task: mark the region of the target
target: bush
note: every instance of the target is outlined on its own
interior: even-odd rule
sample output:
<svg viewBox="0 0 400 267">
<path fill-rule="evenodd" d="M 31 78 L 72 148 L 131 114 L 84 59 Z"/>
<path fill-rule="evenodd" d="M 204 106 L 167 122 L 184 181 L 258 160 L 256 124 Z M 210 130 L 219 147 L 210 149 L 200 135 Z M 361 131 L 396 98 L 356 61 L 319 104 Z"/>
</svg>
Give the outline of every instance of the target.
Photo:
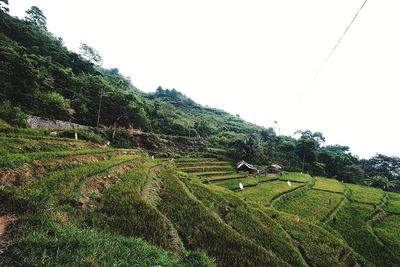
<svg viewBox="0 0 400 267">
<path fill-rule="evenodd" d="M 7 123 L 13 126 L 18 127 L 26 127 L 26 115 L 19 107 L 15 107 L 11 105 L 10 101 L 0 102 L 0 119 L 4 120 Z"/>
</svg>

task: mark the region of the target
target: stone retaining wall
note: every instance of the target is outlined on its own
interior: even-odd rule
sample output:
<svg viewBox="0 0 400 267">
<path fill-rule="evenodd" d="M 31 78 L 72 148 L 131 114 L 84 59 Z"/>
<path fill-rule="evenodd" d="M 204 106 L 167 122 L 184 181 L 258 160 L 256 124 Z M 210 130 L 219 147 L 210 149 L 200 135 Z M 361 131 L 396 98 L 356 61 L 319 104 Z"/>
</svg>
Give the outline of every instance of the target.
<svg viewBox="0 0 400 267">
<path fill-rule="evenodd" d="M 44 118 L 35 116 L 28 116 L 27 121 L 29 127 L 39 129 L 57 129 L 61 130 L 82 129 L 87 129 L 90 127 L 82 125 L 81 125 L 74 123 L 64 121 L 49 119 Z"/>
</svg>

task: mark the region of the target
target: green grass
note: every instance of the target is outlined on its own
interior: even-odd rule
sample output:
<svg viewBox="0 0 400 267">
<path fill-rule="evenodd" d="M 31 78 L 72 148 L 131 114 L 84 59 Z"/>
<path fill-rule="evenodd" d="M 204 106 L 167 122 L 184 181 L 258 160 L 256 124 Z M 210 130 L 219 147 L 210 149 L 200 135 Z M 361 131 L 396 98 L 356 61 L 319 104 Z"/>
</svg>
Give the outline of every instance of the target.
<svg viewBox="0 0 400 267">
<path fill-rule="evenodd" d="M 306 190 L 300 194 L 296 194 L 295 196 L 283 199 L 279 199 L 273 206 L 277 209 L 289 213 L 300 216 L 300 218 L 309 220 L 310 221 L 318 222 L 326 218 L 333 209 L 338 205 L 342 198 L 343 197 L 339 194 L 316 190 Z"/>
<path fill-rule="evenodd" d="M 261 211 L 256 209 L 249 209 L 246 204 L 232 192 L 213 186 L 209 186 L 198 184 L 189 184 L 191 191 L 202 203 L 219 215 L 225 222 L 242 235 L 250 239 L 259 245 L 272 252 L 283 260 L 294 266 L 307 266 L 291 238 L 280 226 L 267 215 Z"/>
<path fill-rule="evenodd" d="M 258 186 L 245 188 L 244 190 L 237 193 L 241 198 L 258 204 L 263 206 L 267 206 L 270 204 L 271 200 L 278 196 L 282 194 L 293 190 L 300 187 L 305 185 L 301 183 L 292 183 L 292 186 L 288 186 L 287 182 L 281 181 L 271 181 L 271 182 L 259 184 Z"/>
<path fill-rule="evenodd" d="M 179 158 L 174 160 L 176 161 L 174 162 L 179 163 L 187 163 L 194 162 L 192 163 L 197 162 L 207 162 L 218 161 L 218 159 L 216 158 Z"/>
<path fill-rule="evenodd" d="M 210 176 L 206 177 L 206 179 L 212 182 L 225 180 L 238 179 L 244 179 L 248 177 L 247 175 L 240 174 L 236 173 L 232 173 L 234 174 L 224 175 Z"/>
<path fill-rule="evenodd" d="M 70 140 L 66 141 L 60 140 L 37 140 L 22 138 L 11 138 L 0 135 L 0 153 L 21 153 L 40 152 L 44 152 L 59 151 L 69 149 L 82 149 L 92 147 L 94 146 L 90 143 L 85 141 L 80 141 Z"/>
<path fill-rule="evenodd" d="M 369 204 L 379 204 L 383 198 L 384 192 L 380 189 L 364 186 L 352 184 L 346 184 L 351 191 L 351 199 L 358 202 Z"/>
<path fill-rule="evenodd" d="M 26 163 L 31 163 L 36 160 L 48 160 L 53 159 L 70 156 L 88 155 L 104 153 L 116 151 L 116 149 L 111 148 L 109 149 L 94 149 L 72 150 L 67 150 L 52 152 L 25 153 L 21 154 L 4 154 L 0 156 L 0 168 L 15 168 L 21 166 Z"/>
<path fill-rule="evenodd" d="M 233 171 L 233 168 L 230 166 L 208 166 L 206 167 L 186 167 L 178 168 L 181 170 L 185 172 L 191 172 L 189 173 L 196 172 L 200 172 L 204 171 L 205 172 L 222 171 Z"/>
<path fill-rule="evenodd" d="M 345 188 L 344 184 L 335 179 L 331 179 L 320 177 L 316 177 L 316 181 L 314 186 L 313 188 L 315 189 L 329 191 L 333 192 L 342 193 L 344 192 Z"/>
<path fill-rule="evenodd" d="M 168 219 L 159 212 L 157 208 L 147 202 L 141 197 L 140 192 L 149 176 L 150 170 L 155 167 L 161 164 L 163 160 L 149 160 L 121 176 L 121 183 L 107 189 L 103 194 L 98 210 L 100 218 L 94 218 L 97 220 L 92 222 L 97 228 L 116 234 L 128 236 L 136 236 L 144 238 L 147 241 L 160 247 L 167 249 L 174 249 L 174 245 L 172 242 L 174 238 L 172 226 Z"/>
<path fill-rule="evenodd" d="M 395 213 L 400 215 L 400 193 L 389 193 L 389 200 L 387 206 L 383 206 L 383 209 L 386 211 Z"/>
<path fill-rule="evenodd" d="M 56 171 L 41 179 L 37 179 L 33 180 L 29 183 L 24 184 L 20 187 L 16 188 L 15 194 L 21 201 L 26 202 L 25 204 L 37 206 L 44 208 L 53 203 L 64 202 L 73 198 L 72 193 L 81 182 L 84 179 L 90 176 L 98 174 L 107 171 L 108 169 L 140 157 L 137 155 L 124 155 L 122 156 L 118 156 L 105 161 L 97 162 L 84 165 L 64 171 Z"/>
<path fill-rule="evenodd" d="M 214 182 L 213 183 L 219 186 L 221 186 L 231 190 L 235 190 L 239 189 L 239 183 L 242 183 L 244 187 L 249 187 L 258 185 L 260 183 L 278 179 L 276 178 L 278 177 L 268 176 L 248 176 L 250 177 L 235 179 L 231 179 L 222 181 L 218 181 Z"/>
<path fill-rule="evenodd" d="M 283 227 L 297 244 L 302 253 L 303 257 L 310 266 L 364 266 L 368 265 L 365 260 L 356 253 L 346 243 L 343 239 L 314 224 L 304 221 L 297 223 L 295 221 L 295 217 L 296 216 L 268 209 L 267 213 Z"/>
<path fill-rule="evenodd" d="M 201 177 L 213 176 L 220 175 L 232 174 L 234 172 L 230 171 L 217 171 L 205 172 L 201 171 L 203 172 L 193 172 L 190 174 L 195 175 Z"/>
<path fill-rule="evenodd" d="M 171 252 L 164 251 L 137 238 L 129 237 L 123 237 L 106 234 L 87 229 L 81 229 L 70 224 L 61 224 L 55 219 L 47 215 L 36 214 L 36 215 L 25 216 L 14 225 L 12 230 L 13 240 L 5 247 L 0 250 L 0 265 L 3 266 L 212 266 L 211 262 L 204 254 L 197 252 L 190 252 L 179 256 Z"/>
<path fill-rule="evenodd" d="M 196 199 L 176 176 L 172 170 L 166 170 L 159 175 L 162 179 L 163 186 L 160 192 L 161 201 L 159 203 L 159 210 L 165 214 L 172 222 L 177 230 L 186 248 L 191 249 L 202 249 L 206 251 L 208 255 L 215 258 L 218 266 L 260 266 L 273 265 L 286 266 L 286 264 L 268 251 L 252 242 L 235 231 L 227 225 L 213 212 Z"/>
<path fill-rule="evenodd" d="M 400 225 L 400 216 L 398 215 L 391 215 L 378 222 L 374 225 L 373 226 L 375 232 L 382 242 L 394 253 L 398 255 L 398 253 L 400 250 L 400 233 L 399 229 Z"/>
<path fill-rule="evenodd" d="M 188 162 L 176 163 L 176 164 L 179 168 L 184 167 L 199 167 L 216 166 L 231 166 L 230 162 L 224 161 L 198 161 L 196 162 Z"/>
<path fill-rule="evenodd" d="M 351 202 L 338 211 L 336 215 L 336 219 L 330 222 L 330 226 L 339 233 L 347 242 L 351 247 L 369 261 L 377 266 L 399 266 L 400 263 L 386 247 L 381 244 L 377 238 L 368 227 L 367 222 L 373 216 L 376 211 L 372 205 L 355 202 Z"/>
<path fill-rule="evenodd" d="M 280 175 L 280 179 L 283 180 L 288 181 L 286 180 L 297 182 L 301 182 L 305 183 L 310 181 L 311 177 L 309 174 L 305 174 L 294 172 L 285 172 L 281 177 Z"/>
</svg>

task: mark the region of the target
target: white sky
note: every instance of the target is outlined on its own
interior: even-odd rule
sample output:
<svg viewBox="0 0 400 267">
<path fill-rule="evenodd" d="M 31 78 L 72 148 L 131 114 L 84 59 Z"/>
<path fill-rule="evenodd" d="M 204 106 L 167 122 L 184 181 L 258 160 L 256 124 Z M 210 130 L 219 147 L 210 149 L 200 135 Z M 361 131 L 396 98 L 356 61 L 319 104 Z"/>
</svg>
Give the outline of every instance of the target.
<svg viewBox="0 0 400 267">
<path fill-rule="evenodd" d="M 273 127 L 273 120 L 279 121 L 282 134 L 289 135 L 300 128 L 323 132 L 329 144 L 349 145 L 353 153 L 365 158 L 380 153 L 400 156 L 399 98 L 400 80 L 400 15 L 400 0 L 369 0 L 365 7 L 315 83 L 302 100 L 300 96 L 364 0 L 258 0 L 228 1 L 150 0 L 143 1 L 63 0 L 10 0 L 11 14 L 24 17 L 24 11 L 34 4 L 42 9 L 47 17 L 49 31 L 62 38 L 70 49 L 76 51 L 82 41 L 100 51 L 106 68 L 117 67 L 126 76 L 130 76 L 134 85 L 145 92 L 153 91 L 160 85 L 166 88 L 175 88 L 201 104 L 220 108 L 263 126 Z"/>
</svg>

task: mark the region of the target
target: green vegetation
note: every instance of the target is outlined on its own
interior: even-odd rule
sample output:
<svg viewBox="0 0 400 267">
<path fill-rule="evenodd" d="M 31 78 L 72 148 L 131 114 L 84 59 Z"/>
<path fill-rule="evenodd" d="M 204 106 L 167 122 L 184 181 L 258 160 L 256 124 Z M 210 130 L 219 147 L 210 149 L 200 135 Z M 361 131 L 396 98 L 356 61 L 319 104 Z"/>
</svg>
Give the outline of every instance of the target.
<svg viewBox="0 0 400 267">
<path fill-rule="evenodd" d="M 400 195 L 394 192 L 400 190 L 400 159 L 379 154 L 367 160 L 361 160 L 349 152 L 349 147 L 338 145 L 324 145 L 325 139 L 320 132 L 298 131 L 295 137 L 276 135 L 272 128 L 260 127 L 220 110 L 201 106 L 177 91 L 159 87 L 154 93 L 142 93 L 116 69 L 104 69 L 101 65 L 101 57 L 95 49 L 83 43 L 80 54 L 69 51 L 60 39 L 48 32 L 46 17 L 38 7 L 30 8 L 24 21 L 7 14 L 7 1 L 0 1 L 0 195 L 0 227 L 6 234 L 0 233 L 0 266 L 11 266 L 235 266 L 400 266 L 400 238 L 399 233 Z M 82 130 L 56 131 L 27 129 L 25 120 L 28 114 L 99 127 Z M 277 163 L 286 171 L 283 175 L 254 176 L 236 172 L 234 163 L 242 159 L 265 169 Z M 14 215 L 17 221 L 9 223 L 3 215 Z M 73 140 L 76 131 L 80 140 Z M 238 190 L 240 182 L 245 190 Z M 112 146 L 105 148 L 108 140 Z"/>
<path fill-rule="evenodd" d="M 400 220 L 400 216 L 398 215 L 392 215 L 385 218 L 374 225 L 373 224 L 374 231 L 377 235 L 384 245 L 390 249 L 393 255 L 397 255 L 398 260 L 400 261 L 399 257 L 397 252 L 400 251 L 400 234 L 399 230 Z"/>
<path fill-rule="evenodd" d="M 122 266 L 184 266 L 186 258 L 181 258 L 175 254 L 163 251 L 156 247 L 152 246 L 137 238 L 112 235 L 102 233 L 87 229 L 81 229 L 72 225 L 58 222 L 55 216 L 37 214 L 24 217 L 19 220 L 17 224 L 13 226 L 13 241 L 6 247 L 0 251 L 0 265 L 5 266 L 50 266 L 54 265 L 61 266 L 111 266 L 115 265 Z M 190 256 L 186 259 L 190 261 Z"/>
<path fill-rule="evenodd" d="M 369 204 L 378 204 L 382 201 L 384 194 L 384 193 L 381 189 L 371 188 L 363 186 L 349 184 L 347 185 L 351 191 L 351 199 L 352 199 L 359 202 Z"/>
<path fill-rule="evenodd" d="M 322 220 L 327 217 L 330 212 L 338 205 L 341 200 L 342 196 L 339 194 L 332 193 L 316 190 L 308 190 L 300 194 L 298 194 L 290 198 L 281 199 L 274 204 L 274 207 L 279 210 L 292 214 L 298 215 L 302 218 L 312 221 L 318 222 Z"/>
<path fill-rule="evenodd" d="M 303 256 L 309 265 L 311 264 L 317 266 L 354 266 L 358 264 L 363 266 L 368 265 L 363 258 L 357 255 L 346 243 L 343 239 L 316 225 L 306 222 L 296 223 L 296 219 L 294 215 L 279 213 L 275 211 L 269 210 L 270 216 L 282 225 L 282 226 L 296 242 Z"/>
<path fill-rule="evenodd" d="M 252 266 L 267 265 L 276 265 L 285 266 L 284 262 L 276 257 L 271 253 L 242 236 L 231 228 L 224 224 L 220 218 L 214 213 L 208 209 L 189 193 L 182 182 L 178 179 L 172 170 L 168 170 L 160 174 L 163 183 L 163 187 L 160 193 L 161 200 L 158 207 L 173 223 L 186 247 L 190 249 L 204 249 L 208 255 L 215 257 L 218 265 L 225 266 L 239 266 L 248 265 Z"/>
<path fill-rule="evenodd" d="M 309 174 L 298 173 L 294 172 L 288 172 L 283 174 L 280 178 L 280 180 L 284 180 L 296 182 L 301 182 L 305 183 L 310 181 L 311 177 Z"/>
<path fill-rule="evenodd" d="M 271 182 L 259 184 L 257 187 L 252 187 L 248 188 L 238 193 L 239 197 L 258 204 L 264 206 L 269 206 L 270 202 L 274 199 L 283 194 L 301 187 L 305 185 L 301 183 L 292 183 L 292 186 L 289 186 L 286 182 L 280 181 L 271 181 Z"/>
<path fill-rule="evenodd" d="M 236 179 L 230 179 L 222 181 L 217 181 L 213 183 L 231 190 L 235 190 L 239 189 L 239 183 L 242 183 L 244 187 L 248 187 L 255 186 L 261 183 L 270 181 L 275 180 L 277 180 L 277 177 L 273 176 L 250 176 L 248 177 Z"/>
<path fill-rule="evenodd" d="M 314 186 L 313 188 L 315 189 L 333 192 L 339 193 L 343 193 L 345 189 L 345 186 L 335 179 L 328 179 L 321 177 L 316 177 L 316 181 Z"/>
<path fill-rule="evenodd" d="M 373 206 L 367 204 L 352 202 L 337 212 L 336 219 L 331 222 L 330 226 L 340 234 L 354 250 L 363 256 L 367 260 L 377 266 L 396 266 L 400 264 L 400 262 L 390 251 L 387 247 L 383 245 L 369 228 L 366 222 L 373 216 L 375 211 Z"/>
</svg>

